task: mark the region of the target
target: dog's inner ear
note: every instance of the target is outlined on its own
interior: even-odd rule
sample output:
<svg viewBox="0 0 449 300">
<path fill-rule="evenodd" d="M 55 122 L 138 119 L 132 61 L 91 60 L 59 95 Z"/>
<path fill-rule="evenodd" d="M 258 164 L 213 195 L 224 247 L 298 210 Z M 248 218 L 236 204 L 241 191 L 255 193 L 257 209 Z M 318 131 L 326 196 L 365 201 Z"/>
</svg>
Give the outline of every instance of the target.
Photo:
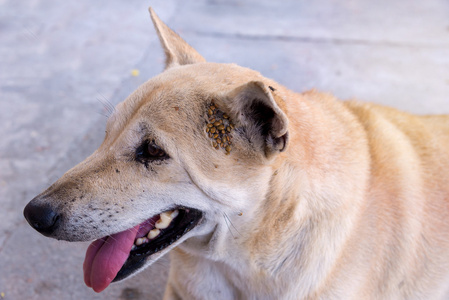
<svg viewBox="0 0 449 300">
<path fill-rule="evenodd" d="M 274 99 L 270 91 L 262 82 L 254 81 L 237 88 L 230 93 L 233 115 L 237 116 L 238 121 L 243 128 L 246 135 L 247 139 L 254 143 L 256 147 L 261 147 L 269 159 L 272 155 L 285 150 L 288 142 L 288 120 L 286 115 L 280 108 Z"/>
<path fill-rule="evenodd" d="M 199 53 L 172 30 L 164 23 L 163 23 L 152 9 L 153 8 L 149 8 L 150 14 L 154 25 L 158 35 L 166 56 L 165 67 L 167 69 L 173 66 L 180 65 L 195 64 L 193 63 L 205 62 L 205 60 Z"/>
</svg>

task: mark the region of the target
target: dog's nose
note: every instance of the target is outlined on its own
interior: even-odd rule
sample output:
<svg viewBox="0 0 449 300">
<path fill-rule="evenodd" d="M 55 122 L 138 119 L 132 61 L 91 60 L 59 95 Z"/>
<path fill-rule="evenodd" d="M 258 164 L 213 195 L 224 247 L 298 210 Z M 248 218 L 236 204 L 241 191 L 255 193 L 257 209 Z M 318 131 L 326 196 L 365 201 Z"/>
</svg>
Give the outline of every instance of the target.
<svg viewBox="0 0 449 300">
<path fill-rule="evenodd" d="M 24 216 L 30 225 L 39 232 L 44 235 L 48 236 L 52 234 L 57 228 L 60 222 L 60 216 L 54 211 L 50 205 L 46 204 L 37 204 L 32 201 L 24 208 Z"/>
</svg>

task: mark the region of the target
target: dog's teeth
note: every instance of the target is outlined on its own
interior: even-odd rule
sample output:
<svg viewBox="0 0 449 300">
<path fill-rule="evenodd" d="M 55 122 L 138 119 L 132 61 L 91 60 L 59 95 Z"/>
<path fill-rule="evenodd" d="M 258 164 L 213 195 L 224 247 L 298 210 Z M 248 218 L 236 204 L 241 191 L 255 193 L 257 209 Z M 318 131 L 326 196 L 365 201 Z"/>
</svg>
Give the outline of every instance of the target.
<svg viewBox="0 0 449 300">
<path fill-rule="evenodd" d="M 138 238 L 137 240 L 136 238 L 135 245 L 138 246 L 142 245 L 144 240 L 142 239 L 144 238 Z"/>
<path fill-rule="evenodd" d="M 170 211 L 161 213 L 160 215 L 160 219 L 156 222 L 155 227 L 158 229 L 164 229 L 168 227 L 173 219 L 179 214 L 179 211 L 177 210 L 173 210 L 175 211 Z"/>
<path fill-rule="evenodd" d="M 137 248 L 136 245 L 133 244 L 131 250 L 131 251 L 136 249 Z"/>
<path fill-rule="evenodd" d="M 147 238 L 151 240 L 152 239 L 153 239 L 159 235 L 160 231 L 159 229 L 154 229 L 152 230 L 148 233 Z"/>
<path fill-rule="evenodd" d="M 149 240 L 147 237 L 143 237 L 141 238 L 137 238 L 135 242 L 135 245 L 138 246 L 139 246 L 150 241 Z"/>
<path fill-rule="evenodd" d="M 160 219 L 156 222 L 155 227 L 158 229 L 164 229 L 168 227 L 172 219 L 168 213 L 165 212 L 160 214 Z"/>
<path fill-rule="evenodd" d="M 175 209 L 177 210 L 172 211 L 171 213 L 171 217 L 172 219 L 176 218 L 179 214 L 179 210 Z"/>
</svg>

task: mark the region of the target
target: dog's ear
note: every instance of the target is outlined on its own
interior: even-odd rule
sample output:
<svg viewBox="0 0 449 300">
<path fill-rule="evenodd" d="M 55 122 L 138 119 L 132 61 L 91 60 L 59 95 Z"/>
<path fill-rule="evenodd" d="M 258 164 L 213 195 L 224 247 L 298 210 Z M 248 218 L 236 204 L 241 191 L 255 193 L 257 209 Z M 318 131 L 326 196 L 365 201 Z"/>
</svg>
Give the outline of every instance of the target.
<svg viewBox="0 0 449 300">
<path fill-rule="evenodd" d="M 252 81 L 235 89 L 228 95 L 231 99 L 231 114 L 236 117 L 238 122 L 242 129 L 242 133 L 257 147 L 261 147 L 264 151 L 267 158 L 271 157 L 275 154 L 285 150 L 288 142 L 288 119 L 286 115 L 275 101 L 271 92 L 263 82 L 257 81 Z"/>
<path fill-rule="evenodd" d="M 167 69 L 173 66 L 180 65 L 192 64 L 201 62 L 205 62 L 205 59 L 193 48 L 189 45 L 178 35 L 173 31 L 165 24 L 158 17 L 150 6 L 149 10 L 152 20 L 164 50 L 166 58 L 165 67 Z"/>
</svg>

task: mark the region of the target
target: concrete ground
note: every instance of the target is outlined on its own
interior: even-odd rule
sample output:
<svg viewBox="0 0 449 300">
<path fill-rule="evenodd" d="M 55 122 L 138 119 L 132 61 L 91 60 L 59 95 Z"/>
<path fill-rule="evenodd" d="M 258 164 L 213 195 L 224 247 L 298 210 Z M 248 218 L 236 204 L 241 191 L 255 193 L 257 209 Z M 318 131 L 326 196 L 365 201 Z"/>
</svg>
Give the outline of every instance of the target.
<svg viewBox="0 0 449 300">
<path fill-rule="evenodd" d="M 42 237 L 28 226 L 22 215 L 22 211 L 27 202 L 95 149 L 103 138 L 105 121 L 103 101 L 117 104 L 139 85 L 164 69 L 162 52 L 147 11 L 150 4 L 167 24 L 178 32 L 208 60 L 218 62 L 234 62 L 257 70 L 298 92 L 313 88 L 331 92 L 342 99 L 355 98 L 389 105 L 414 113 L 449 113 L 449 2 L 445 0 L 316 1 L 282 0 L 203 0 L 191 1 L 171 0 L 135 1 L 103 0 L 91 1 L 21 0 L 0 0 L 0 295 L 0 299 L 161 299 L 169 261 L 164 259 L 134 278 L 111 286 L 99 295 L 83 285 L 82 264 L 87 244 L 62 242 Z M 131 76 L 132 69 L 138 69 L 141 75 Z"/>
</svg>

